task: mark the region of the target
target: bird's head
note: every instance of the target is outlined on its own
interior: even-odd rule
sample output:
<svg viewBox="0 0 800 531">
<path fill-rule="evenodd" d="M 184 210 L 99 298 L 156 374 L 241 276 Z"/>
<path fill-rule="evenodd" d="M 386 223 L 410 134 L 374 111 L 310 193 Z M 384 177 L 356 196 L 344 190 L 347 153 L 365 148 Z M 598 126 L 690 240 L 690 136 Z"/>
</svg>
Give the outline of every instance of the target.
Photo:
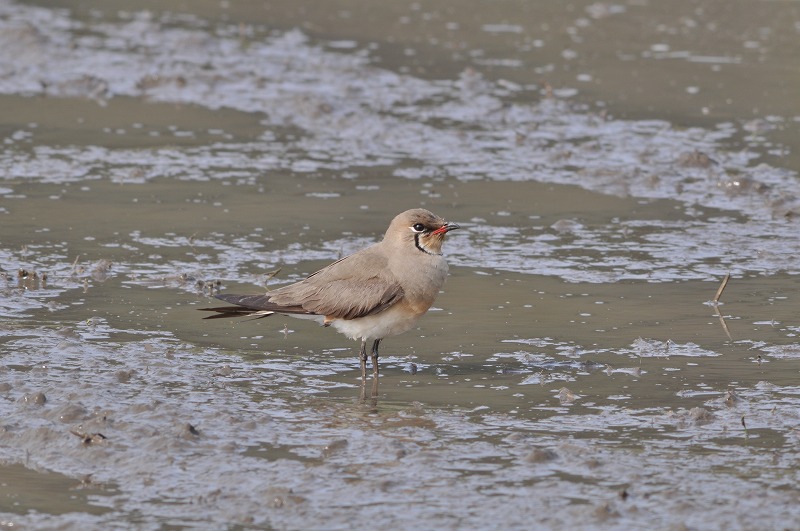
<svg viewBox="0 0 800 531">
<path fill-rule="evenodd" d="M 413 246 L 416 251 L 431 255 L 442 255 L 442 246 L 445 236 L 449 231 L 460 228 L 458 224 L 449 222 L 425 209 L 411 209 L 397 215 L 393 220 L 383 239 Z"/>
</svg>

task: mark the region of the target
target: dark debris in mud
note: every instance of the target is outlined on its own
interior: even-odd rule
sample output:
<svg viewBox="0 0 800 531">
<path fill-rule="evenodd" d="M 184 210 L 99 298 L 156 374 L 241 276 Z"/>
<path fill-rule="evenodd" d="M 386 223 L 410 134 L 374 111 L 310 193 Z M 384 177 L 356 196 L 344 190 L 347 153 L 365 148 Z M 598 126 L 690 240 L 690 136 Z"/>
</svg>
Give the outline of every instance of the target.
<svg viewBox="0 0 800 531">
<path fill-rule="evenodd" d="M 94 433 L 86 433 L 75 430 L 70 430 L 70 433 L 75 436 L 80 438 L 83 445 L 88 446 L 107 443 L 108 438 L 100 432 Z"/>
</svg>

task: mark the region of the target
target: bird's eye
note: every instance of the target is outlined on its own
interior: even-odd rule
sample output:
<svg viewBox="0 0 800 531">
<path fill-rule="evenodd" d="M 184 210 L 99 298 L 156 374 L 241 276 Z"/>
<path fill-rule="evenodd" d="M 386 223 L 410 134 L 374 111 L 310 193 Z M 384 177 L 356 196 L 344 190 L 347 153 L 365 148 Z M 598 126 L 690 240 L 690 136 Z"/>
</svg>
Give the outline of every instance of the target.
<svg viewBox="0 0 800 531">
<path fill-rule="evenodd" d="M 425 231 L 425 226 L 421 223 L 416 223 L 411 227 L 412 231 L 416 233 L 420 233 Z"/>
</svg>

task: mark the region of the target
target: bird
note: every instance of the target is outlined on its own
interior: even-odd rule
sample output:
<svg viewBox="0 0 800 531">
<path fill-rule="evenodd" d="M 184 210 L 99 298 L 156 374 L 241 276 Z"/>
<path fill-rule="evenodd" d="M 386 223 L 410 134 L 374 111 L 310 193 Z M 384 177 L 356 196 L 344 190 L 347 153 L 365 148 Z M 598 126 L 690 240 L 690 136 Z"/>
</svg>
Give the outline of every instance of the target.
<svg viewBox="0 0 800 531">
<path fill-rule="evenodd" d="M 330 264 L 298 282 L 259 294 L 245 295 L 217 293 L 216 298 L 233 305 L 199 309 L 216 313 L 203 319 L 249 316 L 261 318 L 276 314 L 315 319 L 323 325 L 332 327 L 349 338 L 361 341 L 359 353 L 362 383 L 366 380 L 367 345 L 371 339 L 371 357 L 374 379 L 377 384 L 379 347 L 384 338 L 406 332 L 429 310 L 445 282 L 449 267 L 441 249 L 445 238 L 450 231 L 461 228 L 457 223 L 449 222 L 425 209 L 416 208 L 402 212 L 393 218 L 382 240 Z"/>
</svg>

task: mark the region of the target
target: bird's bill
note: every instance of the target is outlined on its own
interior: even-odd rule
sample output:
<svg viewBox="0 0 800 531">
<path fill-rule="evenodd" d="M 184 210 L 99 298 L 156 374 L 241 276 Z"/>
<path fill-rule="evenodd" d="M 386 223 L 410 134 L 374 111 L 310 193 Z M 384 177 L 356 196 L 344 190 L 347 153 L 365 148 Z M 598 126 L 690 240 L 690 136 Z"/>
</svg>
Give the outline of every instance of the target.
<svg viewBox="0 0 800 531">
<path fill-rule="evenodd" d="M 447 222 L 446 224 L 432 232 L 433 235 L 437 235 L 444 234 L 452 230 L 458 229 L 461 227 L 457 223 L 451 222 Z"/>
</svg>

